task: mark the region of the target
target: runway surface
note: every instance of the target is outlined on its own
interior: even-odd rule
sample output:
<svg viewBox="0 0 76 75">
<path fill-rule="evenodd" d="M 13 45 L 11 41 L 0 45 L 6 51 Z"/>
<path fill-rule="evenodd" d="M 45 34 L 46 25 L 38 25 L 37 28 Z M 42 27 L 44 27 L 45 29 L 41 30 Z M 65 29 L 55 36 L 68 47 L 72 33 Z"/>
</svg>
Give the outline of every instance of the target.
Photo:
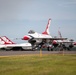
<svg viewBox="0 0 76 75">
<path fill-rule="evenodd" d="M 40 51 L 0 51 L 0 56 L 6 56 L 19 55 L 26 55 L 31 54 L 29 55 L 34 54 L 40 54 Z M 42 54 L 64 54 L 62 53 L 67 54 L 76 54 L 76 51 L 42 51 Z"/>
</svg>

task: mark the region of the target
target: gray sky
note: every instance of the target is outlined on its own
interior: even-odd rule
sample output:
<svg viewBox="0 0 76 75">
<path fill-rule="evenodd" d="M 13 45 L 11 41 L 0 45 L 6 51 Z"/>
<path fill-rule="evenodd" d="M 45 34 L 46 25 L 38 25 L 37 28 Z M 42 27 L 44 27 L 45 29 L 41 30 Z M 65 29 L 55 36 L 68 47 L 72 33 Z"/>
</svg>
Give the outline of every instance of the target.
<svg viewBox="0 0 76 75">
<path fill-rule="evenodd" d="M 0 36 L 4 36 L 5 35 L 10 38 L 22 37 L 26 34 L 27 34 L 30 29 L 32 29 L 40 33 L 42 33 L 45 29 L 48 19 L 51 18 L 52 20 L 50 28 L 50 32 L 52 36 L 58 36 L 58 32 L 59 26 L 63 37 L 72 38 L 76 41 L 76 37 L 75 33 L 76 27 L 76 0 L 0 0 Z"/>
</svg>

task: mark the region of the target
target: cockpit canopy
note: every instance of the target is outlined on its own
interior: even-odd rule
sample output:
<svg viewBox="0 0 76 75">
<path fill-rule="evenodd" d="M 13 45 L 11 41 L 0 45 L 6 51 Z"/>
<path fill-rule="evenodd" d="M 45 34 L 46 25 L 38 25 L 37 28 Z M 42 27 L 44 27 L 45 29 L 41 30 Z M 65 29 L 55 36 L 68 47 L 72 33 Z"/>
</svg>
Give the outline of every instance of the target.
<svg viewBox="0 0 76 75">
<path fill-rule="evenodd" d="M 28 33 L 29 34 L 34 34 L 36 32 L 34 30 L 30 30 Z"/>
</svg>

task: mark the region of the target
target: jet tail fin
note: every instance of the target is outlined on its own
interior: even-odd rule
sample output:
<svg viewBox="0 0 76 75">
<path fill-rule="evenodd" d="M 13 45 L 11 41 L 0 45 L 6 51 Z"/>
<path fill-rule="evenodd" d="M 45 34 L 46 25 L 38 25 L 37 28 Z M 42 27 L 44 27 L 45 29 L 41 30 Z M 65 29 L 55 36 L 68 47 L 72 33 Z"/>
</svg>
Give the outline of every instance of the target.
<svg viewBox="0 0 76 75">
<path fill-rule="evenodd" d="M 4 45 L 5 43 L 5 42 L 0 36 L 0 45 Z"/>
<path fill-rule="evenodd" d="M 51 21 L 51 18 L 50 20 L 49 18 L 48 23 L 45 30 L 42 34 L 49 35 L 50 33 L 49 29 Z"/>
<path fill-rule="evenodd" d="M 1 36 L 3 37 L 0 37 L 2 39 L 0 40 L 4 42 L 4 44 L 16 44 L 13 42 L 5 36 Z"/>
<path fill-rule="evenodd" d="M 62 37 L 61 32 L 58 30 L 58 34 L 61 39 Z"/>
</svg>

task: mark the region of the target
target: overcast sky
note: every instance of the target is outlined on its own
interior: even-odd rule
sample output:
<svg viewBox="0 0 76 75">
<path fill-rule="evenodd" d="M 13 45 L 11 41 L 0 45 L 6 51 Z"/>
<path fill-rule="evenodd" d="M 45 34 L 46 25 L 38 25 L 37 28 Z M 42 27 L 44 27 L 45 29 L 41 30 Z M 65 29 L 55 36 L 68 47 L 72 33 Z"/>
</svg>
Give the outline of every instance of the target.
<svg viewBox="0 0 76 75">
<path fill-rule="evenodd" d="M 42 33 L 44 31 L 47 24 L 48 19 L 51 18 L 52 20 L 50 28 L 50 34 L 53 36 L 58 36 L 58 31 L 59 27 L 62 34 L 63 37 L 72 38 L 76 41 L 76 0 L 0 0 L 0 36 L 5 36 L 5 35 L 10 38 L 20 38 L 27 34 L 30 29 L 31 31 L 31 29 L 37 32 Z"/>
</svg>

